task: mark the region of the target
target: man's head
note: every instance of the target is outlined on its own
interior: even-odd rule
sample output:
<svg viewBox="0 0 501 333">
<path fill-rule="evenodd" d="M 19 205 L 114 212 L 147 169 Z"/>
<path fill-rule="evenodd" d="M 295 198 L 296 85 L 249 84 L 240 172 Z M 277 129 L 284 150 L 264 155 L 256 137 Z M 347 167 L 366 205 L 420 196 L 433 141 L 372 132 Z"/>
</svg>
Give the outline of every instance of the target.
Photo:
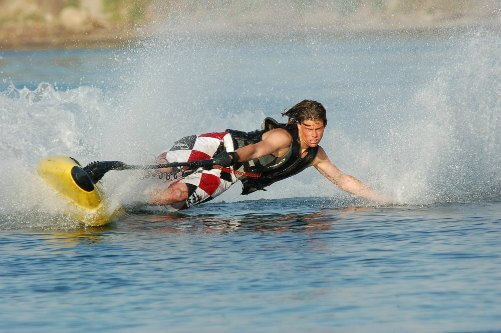
<svg viewBox="0 0 501 333">
<path fill-rule="evenodd" d="M 324 130 L 327 124 L 326 111 L 322 104 L 318 102 L 309 100 L 303 100 L 281 115 L 286 115 L 289 117 L 288 124 L 295 124 L 297 125 L 301 143 L 308 147 L 317 147 L 323 136 Z"/>
<path fill-rule="evenodd" d="M 298 124 L 302 123 L 307 120 L 322 121 L 324 126 L 328 125 L 327 124 L 326 111 L 322 104 L 318 102 L 310 100 L 304 100 L 299 103 L 295 105 L 287 111 L 281 114 L 289 117 L 288 122 L 290 124 Z"/>
</svg>

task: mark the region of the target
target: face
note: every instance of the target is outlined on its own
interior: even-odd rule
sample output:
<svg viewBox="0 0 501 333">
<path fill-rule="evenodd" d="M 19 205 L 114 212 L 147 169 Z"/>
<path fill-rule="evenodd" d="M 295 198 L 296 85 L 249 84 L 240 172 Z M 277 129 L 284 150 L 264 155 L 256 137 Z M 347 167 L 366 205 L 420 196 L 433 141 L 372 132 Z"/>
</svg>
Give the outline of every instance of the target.
<svg viewBox="0 0 501 333">
<path fill-rule="evenodd" d="M 325 127 L 323 121 L 319 120 L 306 120 L 301 123 L 297 125 L 298 127 L 300 137 L 302 145 L 309 147 L 316 147 L 322 139 Z"/>
</svg>

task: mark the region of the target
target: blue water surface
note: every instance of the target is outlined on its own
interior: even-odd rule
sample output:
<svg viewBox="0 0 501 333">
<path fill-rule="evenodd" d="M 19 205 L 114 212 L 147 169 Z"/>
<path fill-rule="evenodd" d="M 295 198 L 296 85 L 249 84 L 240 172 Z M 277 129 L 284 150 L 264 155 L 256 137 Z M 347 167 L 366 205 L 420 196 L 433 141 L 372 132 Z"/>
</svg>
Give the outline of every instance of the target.
<svg viewBox="0 0 501 333">
<path fill-rule="evenodd" d="M 101 229 L 81 229 L 66 231 L 39 231 L 29 230 L 3 231 L 0 236 L 1 264 L 1 328 L 5 331 L 166 331 L 173 332 L 196 331 L 294 331 L 496 331 L 501 325 L 499 314 L 501 292 L 499 288 L 501 257 L 499 203 L 451 204 L 425 207 L 339 208 L 329 199 L 302 199 L 246 201 L 235 203 L 205 204 L 189 212 L 166 215 L 134 214 Z"/>
</svg>

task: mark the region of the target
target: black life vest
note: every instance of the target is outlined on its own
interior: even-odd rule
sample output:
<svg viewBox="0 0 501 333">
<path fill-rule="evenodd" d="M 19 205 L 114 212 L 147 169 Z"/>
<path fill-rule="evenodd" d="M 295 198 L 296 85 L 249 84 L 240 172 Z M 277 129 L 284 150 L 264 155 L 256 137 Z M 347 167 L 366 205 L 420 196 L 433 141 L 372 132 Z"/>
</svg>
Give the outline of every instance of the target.
<svg viewBox="0 0 501 333">
<path fill-rule="evenodd" d="M 301 158 L 301 149 L 299 135 L 297 125 L 293 124 L 281 124 L 270 118 L 265 118 L 263 125 L 263 129 L 250 132 L 246 132 L 228 129 L 226 131 L 232 135 L 235 150 L 241 147 L 261 141 L 263 133 L 275 128 L 283 128 L 291 134 L 292 138 L 292 142 L 289 150 L 283 157 L 277 157 L 271 154 L 247 162 L 239 163 L 234 166 L 236 170 L 252 173 L 260 173 L 261 177 L 257 178 L 253 178 L 242 176 L 240 179 L 243 185 L 242 196 L 258 190 L 265 190 L 265 188 L 273 183 L 295 175 L 307 168 L 315 158 L 318 151 L 318 146 L 308 148 L 305 157 Z"/>
</svg>

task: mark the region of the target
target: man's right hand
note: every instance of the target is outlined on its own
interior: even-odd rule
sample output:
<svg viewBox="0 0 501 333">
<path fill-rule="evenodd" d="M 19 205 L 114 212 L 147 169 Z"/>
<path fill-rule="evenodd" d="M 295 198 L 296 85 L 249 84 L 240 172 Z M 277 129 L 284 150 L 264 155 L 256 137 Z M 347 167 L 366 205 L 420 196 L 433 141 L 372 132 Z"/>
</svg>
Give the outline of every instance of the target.
<svg viewBox="0 0 501 333">
<path fill-rule="evenodd" d="M 223 167 L 229 167 L 238 161 L 238 156 L 235 152 L 229 153 L 224 151 L 214 156 L 212 160 L 214 165 L 219 165 Z"/>
</svg>

